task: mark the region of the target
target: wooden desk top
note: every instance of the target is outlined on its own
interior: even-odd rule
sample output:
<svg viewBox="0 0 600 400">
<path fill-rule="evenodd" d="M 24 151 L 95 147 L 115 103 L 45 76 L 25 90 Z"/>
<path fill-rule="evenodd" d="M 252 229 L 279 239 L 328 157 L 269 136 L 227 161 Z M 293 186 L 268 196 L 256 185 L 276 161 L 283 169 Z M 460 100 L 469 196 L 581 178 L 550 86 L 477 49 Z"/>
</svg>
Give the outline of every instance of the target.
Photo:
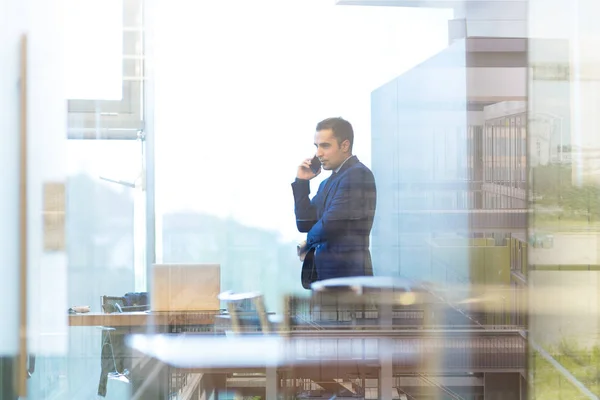
<svg viewBox="0 0 600 400">
<path fill-rule="evenodd" d="M 117 313 L 103 313 L 93 312 L 81 314 L 69 314 L 69 326 L 99 326 L 122 327 L 149 326 L 186 325 L 213 325 L 220 314 L 217 312 L 210 312 L 139 312 Z"/>
</svg>

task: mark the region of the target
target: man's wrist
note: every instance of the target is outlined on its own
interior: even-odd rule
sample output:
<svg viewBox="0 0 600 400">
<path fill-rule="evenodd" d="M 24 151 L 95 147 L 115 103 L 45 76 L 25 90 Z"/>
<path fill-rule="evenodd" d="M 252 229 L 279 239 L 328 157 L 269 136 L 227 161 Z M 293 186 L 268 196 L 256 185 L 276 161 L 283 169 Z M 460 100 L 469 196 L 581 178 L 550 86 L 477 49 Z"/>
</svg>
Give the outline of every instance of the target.
<svg viewBox="0 0 600 400">
<path fill-rule="evenodd" d="M 295 183 L 298 184 L 304 185 L 308 185 L 310 184 L 310 180 L 296 177 L 295 179 Z"/>
</svg>

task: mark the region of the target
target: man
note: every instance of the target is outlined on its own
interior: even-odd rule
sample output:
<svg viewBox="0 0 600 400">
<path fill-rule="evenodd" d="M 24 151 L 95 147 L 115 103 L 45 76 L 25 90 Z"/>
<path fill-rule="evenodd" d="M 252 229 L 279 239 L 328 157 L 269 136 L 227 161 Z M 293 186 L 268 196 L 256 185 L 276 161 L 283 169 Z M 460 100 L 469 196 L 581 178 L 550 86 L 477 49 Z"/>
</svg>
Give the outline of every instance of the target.
<svg viewBox="0 0 600 400">
<path fill-rule="evenodd" d="M 296 223 L 299 231 L 307 233 L 306 242 L 299 246 L 298 252 L 303 260 L 302 277 L 303 288 L 309 289 L 312 282 L 331 278 L 373 275 L 369 245 L 369 238 L 376 206 L 376 188 L 373 173 L 352 154 L 354 135 L 351 123 L 341 118 L 328 118 L 317 124 L 314 140 L 316 155 L 321 163 L 321 168 L 316 172 L 310 169 L 311 158 L 304 160 L 298 168 L 296 180 L 292 184 L 295 206 Z M 309 180 L 320 174 L 321 170 L 332 170 L 332 175 L 323 181 L 311 202 L 309 198 L 310 190 Z"/>
</svg>

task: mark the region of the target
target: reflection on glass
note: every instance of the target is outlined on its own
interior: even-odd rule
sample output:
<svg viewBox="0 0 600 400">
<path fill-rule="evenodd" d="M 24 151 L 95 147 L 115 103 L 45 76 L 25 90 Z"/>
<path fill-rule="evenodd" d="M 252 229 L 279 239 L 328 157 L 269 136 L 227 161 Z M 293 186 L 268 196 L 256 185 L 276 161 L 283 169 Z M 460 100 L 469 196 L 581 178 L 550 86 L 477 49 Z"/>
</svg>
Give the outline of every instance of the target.
<svg viewBox="0 0 600 400">
<path fill-rule="evenodd" d="M 600 393 L 598 374 L 598 314 L 599 254 L 598 249 L 600 200 L 597 159 L 598 137 L 595 127 L 597 123 L 597 113 L 592 110 L 598 86 L 598 78 L 595 57 L 588 54 L 589 44 L 597 42 L 600 32 L 596 24 L 591 24 L 591 14 L 600 10 L 594 1 L 579 0 L 575 2 L 557 1 L 552 8 L 563 13 L 568 18 L 556 20 L 549 15 L 544 3 L 535 1 L 531 4 L 532 34 L 536 39 L 531 42 L 530 61 L 532 68 L 530 102 L 530 195 L 532 214 L 529 229 L 529 270 L 531 310 L 530 335 L 532 341 L 530 370 L 534 378 L 532 398 L 539 399 L 548 398 L 550 391 L 563 398 L 596 398 Z M 554 26 L 553 34 L 543 27 Z"/>
<path fill-rule="evenodd" d="M 139 265 L 139 252 L 145 250 L 137 245 L 138 225 L 144 226 L 143 213 L 141 221 L 137 208 L 144 205 L 141 190 L 141 144 L 136 141 L 122 141 L 68 140 L 67 145 L 68 180 L 67 231 L 68 255 L 68 301 L 70 306 L 89 305 L 92 313 L 102 312 L 101 296 L 118 297 L 137 290 L 136 283 L 139 274 L 145 278 L 144 265 Z M 119 352 L 118 341 L 122 340 L 117 333 L 95 326 L 70 328 L 69 355 L 64 361 L 56 379 L 69 378 L 59 392 L 71 398 L 93 396 L 102 390 L 101 370 L 105 369 L 103 363 L 113 360 L 105 354 L 109 349 L 107 343 L 111 343 L 113 352 Z M 130 391 L 125 383 L 116 384 L 110 379 L 108 385 L 110 395 L 125 396 Z"/>
<path fill-rule="evenodd" d="M 282 310 L 281 296 L 290 292 L 303 293 L 300 283 L 300 264 L 296 255 L 296 244 L 305 238 L 296 231 L 290 187 L 300 161 L 314 154 L 314 130 L 317 122 L 329 116 L 342 116 L 352 122 L 355 133 L 354 153 L 369 167 L 373 154 L 369 100 L 372 90 L 445 45 L 445 34 L 448 11 L 361 9 L 345 8 L 316 1 L 283 5 L 272 0 L 252 4 L 238 1 L 234 3 L 240 14 L 233 15 L 225 4 L 198 4 L 184 1 L 159 6 L 155 37 L 156 89 L 157 237 L 163 236 L 157 244 L 157 262 L 219 262 L 222 266 L 222 288 L 238 291 L 264 290 L 269 310 Z M 410 52 L 402 55 L 397 51 L 398 39 L 415 30 L 422 32 L 422 42 L 410 46 Z M 315 59 L 352 59 L 341 69 L 338 63 L 319 63 Z M 315 193 L 324 176 L 312 180 L 311 193 Z M 428 22 L 426 30 L 410 21 L 415 18 Z M 324 31 L 312 29 L 302 21 L 326 27 Z M 272 10 L 278 17 L 270 17 L 262 10 Z M 217 41 L 192 39 L 218 37 Z M 357 26 L 366 27 L 358 35 Z"/>
<path fill-rule="evenodd" d="M 600 395 L 598 320 L 600 272 L 600 137 L 597 133 L 598 53 L 597 0 L 417 2 L 356 0 L 283 2 L 278 0 L 212 2 L 119 0 L 99 2 L 67 1 L 69 98 L 94 100 L 72 104 L 71 118 L 85 134 L 70 137 L 134 137 L 143 126 L 153 146 L 147 160 L 156 172 L 156 185 L 145 185 L 144 142 L 119 140 L 68 141 L 68 279 L 65 283 L 69 306 L 90 305 L 92 312 L 101 312 L 100 298 L 111 304 L 98 315 L 70 315 L 69 357 L 39 359 L 33 383 L 38 398 L 129 398 L 145 391 L 162 390 L 160 398 L 181 396 L 193 385 L 204 398 L 275 398 L 275 392 L 291 398 L 436 399 L 501 399 L 594 398 Z M 324 283 L 310 292 L 301 289 L 297 244 L 307 237 L 297 232 L 290 189 L 298 163 L 314 154 L 314 124 L 333 115 L 352 121 L 356 135 L 354 152 L 374 173 L 378 195 L 370 248 L 376 277 L 402 279 L 403 285 L 374 287 L 358 282 Z M 226 310 L 122 313 L 125 292 L 147 291 L 147 223 L 156 222 L 156 264 L 220 264 L 220 291 L 260 293 L 260 302 L 228 302 Z M 145 198 L 156 198 L 156 215 L 148 215 Z M 131 347 L 145 354 L 147 363 L 131 356 Z M 192 292 L 206 287 L 183 279 Z M 312 195 L 325 175 L 310 181 Z M 255 362 L 268 355 L 268 368 Z M 138 121 L 142 104 L 147 121 Z M 124 100 L 102 105 L 95 100 Z M 156 363 L 159 373 L 144 369 Z M 94 30 L 94 41 L 82 34 Z"/>
<path fill-rule="evenodd" d="M 140 143 L 133 141 L 68 141 L 69 178 L 68 195 L 69 227 L 68 231 L 69 253 L 69 287 L 72 292 L 69 296 L 70 304 L 88 304 L 97 308 L 100 296 L 122 294 L 134 289 L 134 201 L 137 191 L 128 184 L 138 184 L 141 172 L 141 159 Z"/>
</svg>

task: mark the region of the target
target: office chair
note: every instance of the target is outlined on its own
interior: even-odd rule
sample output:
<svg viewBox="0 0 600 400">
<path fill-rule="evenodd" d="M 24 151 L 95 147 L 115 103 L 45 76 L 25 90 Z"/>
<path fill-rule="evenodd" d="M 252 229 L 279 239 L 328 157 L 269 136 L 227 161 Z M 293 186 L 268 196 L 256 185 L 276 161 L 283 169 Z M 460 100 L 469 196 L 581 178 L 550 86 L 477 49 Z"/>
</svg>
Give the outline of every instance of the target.
<svg viewBox="0 0 600 400">
<path fill-rule="evenodd" d="M 257 292 L 236 293 L 231 291 L 226 291 L 218 295 L 219 300 L 226 302 L 233 333 L 238 334 L 249 331 L 253 327 L 259 327 L 259 331 L 263 333 L 268 334 L 272 332 L 272 322 L 266 312 L 263 295 Z"/>
<path fill-rule="evenodd" d="M 137 312 L 149 310 L 149 306 L 146 293 L 128 293 L 124 296 L 101 296 L 101 303 L 103 312 L 107 313 Z M 137 297 L 139 302 L 132 301 L 131 297 Z"/>
<path fill-rule="evenodd" d="M 107 388 L 108 379 L 117 380 L 122 382 L 129 383 L 129 371 L 125 367 L 123 353 L 125 348 L 124 337 L 123 333 L 118 333 L 115 327 L 105 326 L 96 327 L 102 331 L 101 346 L 101 371 L 98 388 L 98 395 L 105 397 Z M 125 307 L 125 298 L 122 296 L 101 296 L 101 308 L 104 313 L 120 313 L 126 311 L 143 311 L 147 306 Z"/>
</svg>

